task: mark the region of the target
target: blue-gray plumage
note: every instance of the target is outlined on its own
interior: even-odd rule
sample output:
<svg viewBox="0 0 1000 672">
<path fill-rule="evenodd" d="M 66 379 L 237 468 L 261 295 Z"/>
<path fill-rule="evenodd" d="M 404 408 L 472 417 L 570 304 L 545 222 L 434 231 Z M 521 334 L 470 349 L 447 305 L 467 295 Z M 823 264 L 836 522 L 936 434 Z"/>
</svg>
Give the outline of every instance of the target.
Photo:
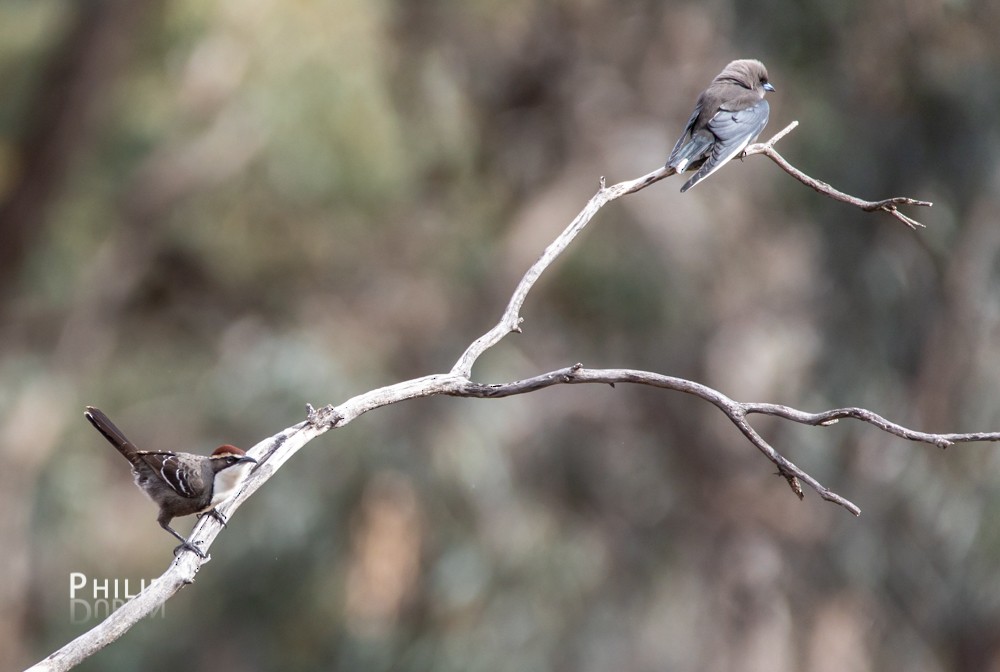
<svg viewBox="0 0 1000 672">
<path fill-rule="evenodd" d="M 681 193 L 686 191 L 716 171 L 733 158 L 741 154 L 759 135 L 768 121 L 769 107 L 764 98 L 765 92 L 774 91 L 774 87 L 769 83 L 766 68 L 760 61 L 748 59 L 730 62 L 699 97 L 683 133 L 676 143 L 665 166 L 678 174 L 692 169 L 698 171 L 681 187 Z"/>
</svg>

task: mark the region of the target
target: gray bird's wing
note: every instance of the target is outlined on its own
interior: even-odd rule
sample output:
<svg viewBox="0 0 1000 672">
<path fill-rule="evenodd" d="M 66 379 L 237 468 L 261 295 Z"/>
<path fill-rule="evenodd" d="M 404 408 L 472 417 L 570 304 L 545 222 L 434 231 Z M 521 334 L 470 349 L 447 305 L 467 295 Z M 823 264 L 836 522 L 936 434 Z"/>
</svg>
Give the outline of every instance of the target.
<svg viewBox="0 0 1000 672">
<path fill-rule="evenodd" d="M 666 167 L 673 168 L 678 172 L 682 172 L 694 162 L 704 158 L 712 142 L 711 136 L 703 132 L 693 133 L 694 126 L 702 110 L 700 102 L 695 108 L 687 123 L 683 132 L 676 142 L 666 163 Z"/>
<path fill-rule="evenodd" d="M 756 139 L 766 125 L 769 115 L 769 105 L 765 100 L 761 100 L 754 105 L 738 111 L 720 110 L 708 124 L 708 128 L 715 137 L 710 156 L 701 167 L 682 188 L 681 193 L 686 191 L 709 176 L 739 154 L 752 142 Z"/>
</svg>

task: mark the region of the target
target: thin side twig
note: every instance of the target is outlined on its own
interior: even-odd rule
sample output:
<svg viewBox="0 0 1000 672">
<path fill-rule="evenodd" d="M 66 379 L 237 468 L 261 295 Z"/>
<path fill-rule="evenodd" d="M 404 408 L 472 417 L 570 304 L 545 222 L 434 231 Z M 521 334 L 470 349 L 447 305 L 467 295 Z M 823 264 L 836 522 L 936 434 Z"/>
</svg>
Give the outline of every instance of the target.
<svg viewBox="0 0 1000 672">
<path fill-rule="evenodd" d="M 469 381 L 449 394 L 454 396 L 484 398 L 504 397 L 527 393 L 562 384 L 614 384 L 628 383 L 644 385 L 681 392 L 700 398 L 719 408 L 744 436 L 776 466 L 780 475 L 785 478 L 793 492 L 801 499 L 804 495 L 799 482 L 805 483 L 823 499 L 838 504 L 856 516 L 860 514 L 860 507 L 823 485 L 815 478 L 786 458 L 757 433 L 746 417 L 755 414 L 768 415 L 806 425 L 826 427 L 837 423 L 840 418 L 851 418 L 868 423 L 887 433 L 906 439 L 944 448 L 958 442 L 1000 442 L 1000 432 L 990 432 L 934 434 L 910 429 L 892 422 L 869 410 L 860 408 L 843 408 L 814 413 L 805 412 L 788 406 L 766 403 L 739 402 L 717 390 L 694 381 L 642 370 L 626 369 L 589 369 L 576 365 L 510 383 L 486 385 Z"/>
<path fill-rule="evenodd" d="M 877 201 L 869 201 L 841 192 L 827 183 L 810 176 L 791 165 L 787 160 L 774 149 L 774 144 L 790 132 L 799 124 L 795 120 L 766 142 L 752 145 L 745 150 L 744 157 L 763 153 L 791 176 L 818 192 L 831 198 L 857 207 L 867 212 L 884 211 L 903 223 L 912 230 L 923 228 L 923 224 L 899 211 L 900 206 L 911 206 L 932 207 L 932 202 L 905 197 L 894 197 Z"/>
</svg>

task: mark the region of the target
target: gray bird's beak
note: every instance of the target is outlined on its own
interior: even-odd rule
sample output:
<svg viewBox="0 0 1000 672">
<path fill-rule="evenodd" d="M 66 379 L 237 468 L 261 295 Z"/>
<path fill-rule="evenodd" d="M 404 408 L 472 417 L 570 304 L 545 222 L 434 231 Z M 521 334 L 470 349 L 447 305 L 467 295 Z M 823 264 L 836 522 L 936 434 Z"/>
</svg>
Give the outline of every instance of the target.
<svg viewBox="0 0 1000 672">
<path fill-rule="evenodd" d="M 237 463 L 241 463 L 246 462 L 257 464 L 257 460 L 247 455 L 248 456 L 244 456 L 237 461 Z"/>
<path fill-rule="evenodd" d="M 769 82 L 763 84 L 762 88 L 766 91 L 770 92 L 774 92 L 775 88 Z"/>
</svg>

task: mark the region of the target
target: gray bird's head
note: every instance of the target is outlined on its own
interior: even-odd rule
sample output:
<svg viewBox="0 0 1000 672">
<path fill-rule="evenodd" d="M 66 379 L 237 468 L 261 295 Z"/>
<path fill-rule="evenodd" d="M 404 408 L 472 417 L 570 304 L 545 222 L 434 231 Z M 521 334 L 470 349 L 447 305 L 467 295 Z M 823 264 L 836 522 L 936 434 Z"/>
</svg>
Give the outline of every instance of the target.
<svg viewBox="0 0 1000 672">
<path fill-rule="evenodd" d="M 735 84 L 747 89 L 755 91 L 762 97 L 766 91 L 775 91 L 774 87 L 769 83 L 767 70 L 760 61 L 753 59 L 734 60 L 727 65 L 719 75 L 713 80 L 713 84 L 722 83 L 728 83 Z"/>
</svg>

